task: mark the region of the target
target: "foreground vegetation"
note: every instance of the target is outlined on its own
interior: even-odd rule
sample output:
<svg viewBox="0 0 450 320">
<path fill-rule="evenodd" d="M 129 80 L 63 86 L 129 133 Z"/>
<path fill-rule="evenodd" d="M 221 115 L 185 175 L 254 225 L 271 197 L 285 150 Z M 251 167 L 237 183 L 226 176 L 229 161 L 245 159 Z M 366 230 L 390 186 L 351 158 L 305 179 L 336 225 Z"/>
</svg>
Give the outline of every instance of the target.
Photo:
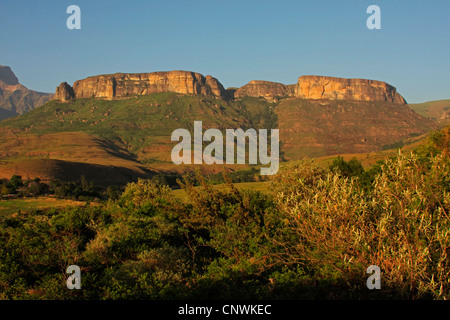
<svg viewBox="0 0 450 320">
<path fill-rule="evenodd" d="M 330 168 L 320 167 L 312 161 L 293 162 L 281 167 L 279 172 L 270 183 L 271 195 L 252 190 L 237 190 L 228 176 L 223 176 L 229 188 L 215 188 L 201 176 L 196 176 L 201 187 L 197 187 L 188 179 L 181 183 L 186 193 L 186 201 L 177 200 L 170 188 L 155 181 L 143 180 L 128 184 L 118 198 L 103 205 L 32 212 L 5 219 L 0 226 L 0 298 L 7 299 L 300 299 L 370 299 L 374 298 L 403 299 L 450 299 L 450 167 L 449 154 L 450 128 L 431 136 L 430 144 L 413 153 L 399 155 L 381 163 L 369 170 L 364 170 L 357 161 L 336 160 Z M 73 264 L 80 266 L 82 290 L 69 290 L 65 285 L 67 267 Z M 366 268 L 377 264 L 381 269 L 381 290 L 368 290 Z"/>
</svg>

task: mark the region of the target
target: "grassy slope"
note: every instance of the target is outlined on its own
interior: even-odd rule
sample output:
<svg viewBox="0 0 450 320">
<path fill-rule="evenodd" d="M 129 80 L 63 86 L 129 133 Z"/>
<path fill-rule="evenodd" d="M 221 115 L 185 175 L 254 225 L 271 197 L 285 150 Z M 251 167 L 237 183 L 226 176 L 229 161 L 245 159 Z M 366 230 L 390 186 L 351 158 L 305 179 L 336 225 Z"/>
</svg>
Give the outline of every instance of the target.
<svg viewBox="0 0 450 320">
<path fill-rule="evenodd" d="M 186 128 L 192 132 L 194 121 L 202 119 L 204 130 L 210 127 L 223 129 L 228 128 L 269 128 L 276 125 L 276 119 L 270 108 L 271 104 L 261 100 L 249 98 L 233 102 L 209 98 L 204 96 L 182 95 L 171 93 L 164 93 L 113 101 L 88 99 L 80 99 L 67 103 L 53 101 L 22 116 L 3 121 L 0 125 L 0 154 L 4 165 L 0 167 L 0 174 L 8 175 L 13 167 L 23 167 L 21 161 L 43 159 L 56 159 L 74 162 L 123 167 L 140 172 L 147 170 L 152 171 L 176 169 L 170 158 L 171 150 L 175 144 L 170 138 L 173 131 L 178 128 Z"/>
<path fill-rule="evenodd" d="M 299 99 L 286 99 L 277 104 L 267 102 L 263 99 L 247 98 L 234 101 L 226 101 L 198 95 L 183 95 L 172 93 L 162 93 L 119 100 L 79 99 L 66 103 L 52 101 L 21 116 L 5 120 L 0 123 L 0 176 L 6 177 L 23 172 L 33 178 L 40 175 L 42 179 L 59 171 L 59 179 L 69 172 L 74 176 L 84 174 L 88 176 L 105 176 L 125 180 L 139 176 L 147 176 L 159 171 L 177 171 L 190 170 L 193 166 L 174 166 L 170 158 L 171 150 L 176 143 L 170 140 L 171 133 L 178 128 L 185 128 L 192 131 L 194 121 L 203 120 L 203 130 L 210 128 L 280 128 L 281 149 L 289 159 L 299 159 L 305 156 L 314 157 L 324 157 L 339 154 L 366 153 L 370 151 L 379 151 L 397 141 L 404 140 L 430 130 L 434 125 L 432 121 L 422 118 L 405 106 L 373 102 L 323 101 L 311 101 Z M 208 171 L 221 171 L 221 166 L 205 166 Z M 126 172 L 112 173 L 110 167 L 121 168 Z M 248 165 L 234 165 L 231 169 L 247 169 Z M 49 160 L 63 160 L 58 162 Z"/>
<path fill-rule="evenodd" d="M 283 150 L 287 158 L 295 160 L 306 156 L 311 157 L 323 157 L 332 155 L 376 152 L 394 147 L 394 144 L 428 132 L 436 127 L 434 122 L 421 116 L 414 112 L 407 105 L 399 105 L 383 102 L 328 101 L 321 100 L 288 99 L 281 102 L 275 110 L 278 116 L 278 122 L 280 129 L 280 138 L 283 143 Z"/>
<path fill-rule="evenodd" d="M 411 104 L 410 106 L 414 111 L 423 116 L 438 122 L 443 125 L 447 125 L 450 124 L 450 99 L 444 100 L 431 101 L 423 103 L 417 104 Z"/>
<path fill-rule="evenodd" d="M 70 207 L 81 206 L 85 206 L 87 203 L 80 201 L 75 201 L 63 199 L 59 199 L 51 197 L 40 197 L 36 198 L 26 198 L 7 200 L 0 200 L 0 219 L 7 217 L 11 215 L 16 214 L 20 211 L 20 213 L 25 213 L 29 211 L 36 210 L 42 210 L 54 208 Z"/>
</svg>

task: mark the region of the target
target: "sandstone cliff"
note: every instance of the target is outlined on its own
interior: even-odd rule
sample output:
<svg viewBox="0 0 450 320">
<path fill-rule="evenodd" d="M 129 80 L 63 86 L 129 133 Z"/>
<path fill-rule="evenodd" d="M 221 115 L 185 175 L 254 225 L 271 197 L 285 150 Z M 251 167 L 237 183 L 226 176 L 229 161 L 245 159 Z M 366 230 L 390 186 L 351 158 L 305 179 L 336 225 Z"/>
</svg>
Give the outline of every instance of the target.
<svg viewBox="0 0 450 320">
<path fill-rule="evenodd" d="M 384 82 L 364 79 L 348 79 L 332 77 L 318 76 L 301 76 L 295 88 L 295 96 L 299 98 L 310 99 L 343 100 L 372 101 L 385 101 L 402 104 L 406 104 L 405 100 L 401 95 L 396 92 L 396 88 Z"/>
<path fill-rule="evenodd" d="M 198 94 L 220 98 L 241 98 L 246 96 L 261 97 L 267 100 L 276 101 L 284 97 L 289 97 L 307 99 L 366 101 L 384 101 L 401 104 L 406 104 L 405 99 L 397 93 L 396 88 L 384 82 L 364 79 L 349 79 L 321 76 L 303 76 L 299 77 L 297 84 L 287 85 L 275 82 L 254 80 L 239 88 L 226 90 L 218 80 L 209 75 L 205 77 L 199 73 L 184 71 L 170 71 L 168 72 L 138 73 L 134 74 L 122 73 L 95 76 L 76 81 L 72 87 L 66 83 L 62 83 L 56 90 L 55 99 L 65 101 L 76 98 L 89 98 L 93 97 L 111 99 L 165 92 L 172 92 L 184 94 Z"/>
<path fill-rule="evenodd" d="M 405 100 L 401 95 L 396 92 L 396 88 L 384 82 L 364 79 L 349 79 L 321 76 L 302 76 L 298 79 L 298 83 L 293 85 L 286 85 L 279 83 L 264 81 L 252 81 L 238 89 L 234 94 L 235 98 L 245 97 L 243 96 L 261 97 L 271 100 L 276 99 L 276 97 L 293 97 L 305 99 L 342 100 L 365 101 L 385 101 L 402 104 L 406 104 Z"/>
<path fill-rule="evenodd" d="M 274 82 L 253 80 L 248 83 L 240 88 L 234 93 L 234 97 L 238 98 L 246 96 L 257 97 L 262 97 L 268 100 L 272 100 L 278 97 L 283 97 L 289 95 L 289 90 L 287 86 L 283 84 Z"/>
<path fill-rule="evenodd" d="M 75 94 L 73 88 L 66 82 L 62 82 L 56 89 L 54 99 L 60 100 L 64 102 L 75 98 Z"/>
<path fill-rule="evenodd" d="M 137 73 L 138 74 L 119 73 L 108 75 L 99 75 L 76 81 L 73 86 L 73 96 L 70 92 L 72 88 L 64 83 L 59 86 L 56 91 L 55 99 L 64 101 L 74 98 L 89 98 L 93 97 L 110 99 L 138 95 L 146 95 L 154 93 L 169 92 L 173 92 L 185 94 L 199 94 L 221 98 L 225 97 L 225 90 L 218 80 L 210 76 L 204 76 L 197 73 L 185 71 L 171 71 L 169 72 Z"/>
</svg>

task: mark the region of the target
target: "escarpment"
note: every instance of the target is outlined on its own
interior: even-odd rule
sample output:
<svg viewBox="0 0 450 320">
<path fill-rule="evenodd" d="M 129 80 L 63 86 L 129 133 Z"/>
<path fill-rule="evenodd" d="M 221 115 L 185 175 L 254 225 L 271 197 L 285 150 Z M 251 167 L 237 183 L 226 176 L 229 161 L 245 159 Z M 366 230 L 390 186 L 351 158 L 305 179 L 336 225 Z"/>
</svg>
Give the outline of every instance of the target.
<svg viewBox="0 0 450 320">
<path fill-rule="evenodd" d="M 238 89 L 235 93 L 233 97 L 238 98 L 246 96 L 261 97 L 269 100 L 278 97 L 288 97 L 317 100 L 317 99 L 330 100 L 374 101 L 384 101 L 401 104 L 406 104 L 405 100 L 401 95 L 397 93 L 396 88 L 384 82 L 364 79 L 350 79 L 322 76 L 300 76 L 296 85 L 285 85 L 280 83 L 265 81 L 252 81 Z"/>
<path fill-rule="evenodd" d="M 137 95 L 146 95 L 154 93 L 168 92 L 172 92 L 184 94 L 200 94 L 219 98 L 223 98 L 225 94 L 225 90 L 218 80 L 210 76 L 204 76 L 197 73 L 185 71 L 171 71 L 167 72 L 139 73 L 134 74 L 126 73 L 119 73 L 108 75 L 99 75 L 76 81 L 73 85 L 73 97 L 70 93 L 70 88 L 63 84 L 58 87 L 54 98 L 63 101 L 67 101 L 66 97 L 75 98 L 104 98 L 108 99 L 129 97 Z"/>
<path fill-rule="evenodd" d="M 56 90 L 55 99 L 65 101 L 77 98 L 103 98 L 107 99 L 120 98 L 166 92 L 173 92 L 183 94 L 196 94 L 209 96 L 222 99 L 229 98 L 239 99 L 247 96 L 261 98 L 268 100 L 275 101 L 285 98 L 290 98 L 334 100 L 369 101 L 383 101 L 401 104 L 406 104 L 405 100 L 392 85 L 380 81 L 364 79 L 350 79 L 322 76 L 300 76 L 296 84 L 285 85 L 277 82 L 254 80 L 243 86 L 234 90 L 225 90 L 221 83 L 215 78 L 209 75 L 205 77 L 198 73 L 186 71 L 169 71 L 167 72 L 139 73 L 119 73 L 107 75 L 92 76 L 75 82 L 72 87 L 66 83 L 62 83 Z"/>
<path fill-rule="evenodd" d="M 294 96 L 299 98 L 310 99 L 343 100 L 370 101 L 385 101 L 402 104 L 406 104 L 405 100 L 401 95 L 397 93 L 396 88 L 384 82 L 364 79 L 349 79 L 321 76 L 300 76 L 294 90 Z"/>
</svg>

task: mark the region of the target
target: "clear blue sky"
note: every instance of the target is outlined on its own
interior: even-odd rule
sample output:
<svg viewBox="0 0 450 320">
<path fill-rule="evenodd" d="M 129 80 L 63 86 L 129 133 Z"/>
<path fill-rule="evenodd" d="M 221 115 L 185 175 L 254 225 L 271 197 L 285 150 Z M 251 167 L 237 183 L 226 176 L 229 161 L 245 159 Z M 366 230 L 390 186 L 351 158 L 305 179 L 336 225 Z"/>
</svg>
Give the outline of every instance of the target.
<svg viewBox="0 0 450 320">
<path fill-rule="evenodd" d="M 365 78 L 385 81 L 393 85 L 410 103 L 450 98 L 450 0 L 419 1 L 413 0 L 366 1 L 362 0 L 267 1 L 263 0 L 168 0 L 162 1 L 88 0 L 55 1 L 0 0 L 0 65 L 10 65 L 23 85 L 31 89 L 46 92 L 54 92 L 56 86 L 63 81 L 70 83 L 92 75 L 120 72 L 145 72 L 179 70 L 189 70 L 216 77 L 226 87 L 243 85 L 252 80 L 268 80 L 292 85 L 300 75 L 325 75 L 350 78 Z M 371 3 L 381 7 L 381 30 L 370 30 L 366 28 L 367 8 Z M 73 3 L 81 8 L 81 30 L 66 29 L 67 7 Z"/>
</svg>

